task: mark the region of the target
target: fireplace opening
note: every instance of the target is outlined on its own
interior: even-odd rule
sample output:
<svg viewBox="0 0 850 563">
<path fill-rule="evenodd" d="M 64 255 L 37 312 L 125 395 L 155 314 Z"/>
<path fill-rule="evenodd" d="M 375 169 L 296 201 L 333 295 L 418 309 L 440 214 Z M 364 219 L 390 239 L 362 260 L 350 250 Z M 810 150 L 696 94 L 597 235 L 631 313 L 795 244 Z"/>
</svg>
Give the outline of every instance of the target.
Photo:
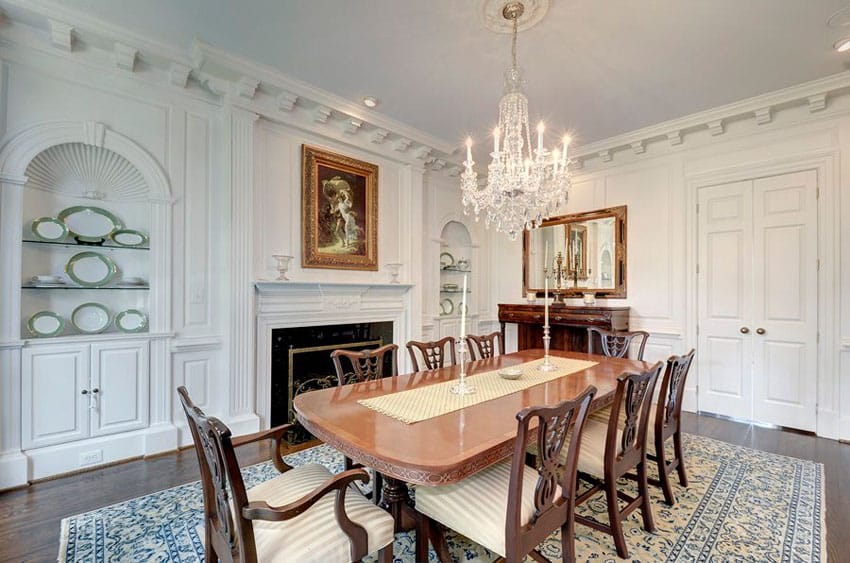
<svg viewBox="0 0 850 563">
<path fill-rule="evenodd" d="M 336 386 L 337 378 L 330 354 L 336 349 L 360 350 L 376 348 L 393 342 L 393 322 L 368 322 L 337 325 L 329 325 L 304 327 L 272 329 L 271 387 L 271 409 L 270 422 L 272 426 L 297 422 L 292 404 L 295 396 L 303 392 Z M 288 440 L 295 443 L 310 439 L 311 435 L 298 425 L 296 430 L 290 433 Z M 390 365 L 385 365 L 385 373 L 389 373 Z M 386 362 L 392 361 L 387 357 Z"/>
</svg>

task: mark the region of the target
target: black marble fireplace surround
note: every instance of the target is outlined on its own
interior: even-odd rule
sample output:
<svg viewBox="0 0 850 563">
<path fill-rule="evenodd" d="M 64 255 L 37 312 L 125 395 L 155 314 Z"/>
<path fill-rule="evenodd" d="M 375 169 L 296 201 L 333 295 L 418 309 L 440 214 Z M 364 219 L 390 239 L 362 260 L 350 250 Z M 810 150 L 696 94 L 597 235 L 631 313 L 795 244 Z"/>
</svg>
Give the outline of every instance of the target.
<svg viewBox="0 0 850 563">
<path fill-rule="evenodd" d="M 330 353 L 339 348 L 357 350 L 377 347 L 393 342 L 393 322 L 369 322 L 336 325 L 284 328 L 272 329 L 271 380 L 271 426 L 295 421 L 295 414 L 292 408 L 292 400 L 298 393 L 338 385 Z M 310 436 L 301 428 L 289 436 L 290 440 L 301 441 Z"/>
</svg>

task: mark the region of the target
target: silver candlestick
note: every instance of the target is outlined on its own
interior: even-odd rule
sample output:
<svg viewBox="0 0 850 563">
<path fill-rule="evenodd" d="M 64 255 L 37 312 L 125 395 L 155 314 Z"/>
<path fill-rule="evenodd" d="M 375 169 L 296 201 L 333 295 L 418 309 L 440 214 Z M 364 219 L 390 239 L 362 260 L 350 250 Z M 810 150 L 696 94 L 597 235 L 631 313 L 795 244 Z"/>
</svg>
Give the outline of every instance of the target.
<svg viewBox="0 0 850 563">
<path fill-rule="evenodd" d="M 468 395 L 476 393 L 475 387 L 466 381 L 466 373 L 465 356 L 467 352 L 467 346 L 464 338 L 460 338 L 458 343 L 457 350 L 460 361 L 459 363 L 460 371 L 458 383 L 450 388 L 451 393 L 459 395 Z"/>
<path fill-rule="evenodd" d="M 553 371 L 558 368 L 551 363 L 549 352 L 551 336 L 550 335 L 550 328 L 548 323 L 544 325 L 543 330 L 544 356 L 543 363 L 538 366 L 538 370 L 546 372 Z"/>
</svg>

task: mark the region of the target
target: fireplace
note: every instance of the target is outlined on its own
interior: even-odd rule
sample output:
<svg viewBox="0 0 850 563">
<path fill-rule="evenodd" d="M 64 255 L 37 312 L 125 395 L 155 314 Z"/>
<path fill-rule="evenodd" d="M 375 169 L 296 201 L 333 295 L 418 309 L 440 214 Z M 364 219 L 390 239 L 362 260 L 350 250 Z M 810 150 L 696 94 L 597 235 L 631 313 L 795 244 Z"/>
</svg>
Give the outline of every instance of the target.
<svg viewBox="0 0 850 563">
<path fill-rule="evenodd" d="M 291 396 L 308 388 L 337 385 L 330 353 L 337 348 L 365 349 L 392 342 L 401 345 L 411 338 L 411 320 L 420 316 L 419 302 L 412 298 L 411 285 L 382 283 L 325 283 L 277 281 L 256 281 L 256 307 L 257 315 L 256 346 L 256 404 L 262 427 L 266 428 L 293 420 Z M 398 353 L 399 371 L 403 373 L 409 368 L 406 354 Z M 322 362 L 302 372 L 301 364 L 309 365 L 316 359 Z M 292 366 L 293 393 L 289 394 L 290 366 Z"/>
<path fill-rule="evenodd" d="M 272 329 L 271 360 L 271 427 L 295 421 L 295 413 L 292 407 L 294 397 L 303 392 L 337 385 L 337 379 L 330 355 L 334 349 L 360 350 L 376 348 L 393 341 L 393 322 L 369 322 L 302 327 Z M 389 355 L 385 361 L 391 361 Z"/>
</svg>

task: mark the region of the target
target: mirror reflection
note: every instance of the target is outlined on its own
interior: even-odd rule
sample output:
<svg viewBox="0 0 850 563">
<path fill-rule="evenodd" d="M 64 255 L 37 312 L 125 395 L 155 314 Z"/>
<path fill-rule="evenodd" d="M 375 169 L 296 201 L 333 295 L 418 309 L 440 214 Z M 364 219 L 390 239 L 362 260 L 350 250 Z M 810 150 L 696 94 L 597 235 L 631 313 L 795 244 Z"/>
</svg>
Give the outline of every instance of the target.
<svg viewBox="0 0 850 563">
<path fill-rule="evenodd" d="M 593 292 L 602 297 L 625 297 L 625 231 L 626 207 L 613 208 L 553 218 L 547 221 L 540 228 L 525 232 L 524 243 L 525 272 L 524 287 L 525 292 L 543 292 L 544 276 L 548 276 L 550 290 L 568 296 L 576 296 L 586 292 Z"/>
</svg>

